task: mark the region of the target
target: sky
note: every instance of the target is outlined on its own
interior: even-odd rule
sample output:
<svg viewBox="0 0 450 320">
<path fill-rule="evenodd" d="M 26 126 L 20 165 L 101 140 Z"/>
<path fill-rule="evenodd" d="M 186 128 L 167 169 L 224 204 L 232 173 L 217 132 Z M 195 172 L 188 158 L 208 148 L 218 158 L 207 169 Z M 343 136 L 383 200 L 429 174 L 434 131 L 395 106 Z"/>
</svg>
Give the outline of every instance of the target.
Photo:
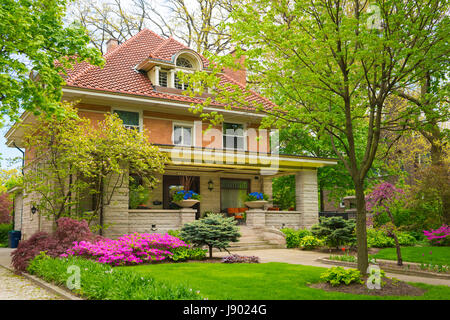
<svg viewBox="0 0 450 320">
<path fill-rule="evenodd" d="M 14 147 L 12 148 L 6 146 L 6 140 L 4 136 L 11 126 L 11 123 L 7 120 L 3 120 L 1 121 L 4 125 L 0 130 L 0 152 L 1 156 L 0 165 L 0 169 L 20 168 L 21 164 L 21 160 L 17 161 L 13 164 L 9 163 L 8 159 L 11 159 L 17 157 L 22 157 L 22 153 Z"/>
</svg>

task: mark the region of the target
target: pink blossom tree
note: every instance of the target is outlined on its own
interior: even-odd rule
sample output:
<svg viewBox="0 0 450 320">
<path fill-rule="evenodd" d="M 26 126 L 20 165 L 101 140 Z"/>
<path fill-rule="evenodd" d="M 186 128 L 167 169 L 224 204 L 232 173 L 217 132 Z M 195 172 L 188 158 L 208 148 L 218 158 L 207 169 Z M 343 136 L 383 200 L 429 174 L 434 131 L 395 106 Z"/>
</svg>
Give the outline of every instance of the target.
<svg viewBox="0 0 450 320">
<path fill-rule="evenodd" d="M 397 258 L 397 263 L 399 266 L 403 266 L 400 246 L 396 232 L 396 228 L 394 223 L 394 219 L 392 213 L 390 209 L 392 206 L 394 201 L 404 194 L 403 190 L 395 187 L 395 186 L 388 182 L 383 182 L 375 187 L 373 191 L 366 197 L 366 208 L 367 212 L 372 212 L 372 214 L 378 215 L 383 212 L 387 213 L 391 221 L 383 226 L 388 236 L 393 237 L 396 246 Z"/>
</svg>

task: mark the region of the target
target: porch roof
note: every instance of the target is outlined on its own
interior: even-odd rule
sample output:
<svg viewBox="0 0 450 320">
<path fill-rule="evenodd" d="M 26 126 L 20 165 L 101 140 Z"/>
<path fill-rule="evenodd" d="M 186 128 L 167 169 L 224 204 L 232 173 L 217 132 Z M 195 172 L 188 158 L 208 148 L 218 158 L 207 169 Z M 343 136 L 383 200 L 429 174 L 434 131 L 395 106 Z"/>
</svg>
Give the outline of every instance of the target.
<svg viewBox="0 0 450 320">
<path fill-rule="evenodd" d="M 206 171 L 244 171 L 254 173 L 258 171 L 262 174 L 271 175 L 291 173 L 308 169 L 314 169 L 328 165 L 333 165 L 337 164 L 337 159 L 329 158 L 319 158 L 315 157 L 281 154 L 223 149 L 218 149 L 195 147 L 183 147 L 168 145 L 157 145 L 161 151 L 168 153 L 170 161 L 167 165 L 168 168 L 194 168 Z"/>
</svg>

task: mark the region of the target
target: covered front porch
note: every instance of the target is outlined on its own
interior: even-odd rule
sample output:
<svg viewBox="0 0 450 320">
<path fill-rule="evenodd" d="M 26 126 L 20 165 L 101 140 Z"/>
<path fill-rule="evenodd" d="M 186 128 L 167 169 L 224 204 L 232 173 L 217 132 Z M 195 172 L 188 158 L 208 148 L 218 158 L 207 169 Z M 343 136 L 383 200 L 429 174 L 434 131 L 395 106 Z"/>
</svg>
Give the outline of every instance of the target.
<svg viewBox="0 0 450 320">
<path fill-rule="evenodd" d="M 112 237 L 128 232 L 155 232 L 162 233 L 181 228 L 183 224 L 200 218 L 209 212 L 222 213 L 227 216 L 235 216 L 239 223 L 254 228 L 266 227 L 280 229 L 286 227 L 297 229 L 311 226 L 318 222 L 318 206 L 317 167 L 336 164 L 336 160 L 294 156 L 265 154 L 248 152 L 207 150 L 203 148 L 188 148 L 183 150 L 166 147 L 159 147 L 169 154 L 170 162 L 166 167 L 164 174 L 157 176 L 159 183 L 150 191 L 148 200 L 143 207 L 130 209 L 129 204 L 129 189 L 125 187 L 117 191 L 117 199 L 104 209 L 105 223 L 110 225 L 105 235 Z M 288 210 L 275 210 L 271 201 L 262 209 L 247 209 L 244 203 L 246 194 L 253 192 L 264 192 L 272 200 L 272 179 L 286 175 L 295 175 L 295 207 Z M 202 195 L 201 202 L 192 208 L 180 208 L 171 201 L 174 190 L 183 189 L 183 177 L 188 177 L 192 181 L 190 189 Z"/>
</svg>

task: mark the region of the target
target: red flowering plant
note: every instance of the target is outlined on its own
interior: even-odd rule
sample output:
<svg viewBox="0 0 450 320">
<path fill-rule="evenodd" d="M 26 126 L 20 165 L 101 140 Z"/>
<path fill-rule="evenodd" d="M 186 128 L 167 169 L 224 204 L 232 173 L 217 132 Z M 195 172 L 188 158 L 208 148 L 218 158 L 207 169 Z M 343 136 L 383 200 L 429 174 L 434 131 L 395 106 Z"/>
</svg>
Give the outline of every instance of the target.
<svg viewBox="0 0 450 320">
<path fill-rule="evenodd" d="M 424 235 L 425 235 L 432 245 L 446 245 L 450 244 L 450 226 L 443 224 L 440 228 L 433 230 L 434 229 L 428 230 L 423 230 Z"/>
<path fill-rule="evenodd" d="M 16 271 L 25 271 L 32 260 L 41 252 L 46 252 L 47 255 L 53 257 L 58 257 L 59 255 L 64 253 L 73 246 L 73 242 L 78 241 L 97 241 L 104 238 L 100 236 L 93 234 L 90 230 L 87 222 L 75 220 L 67 217 L 57 219 L 56 223 L 57 227 L 55 232 L 51 234 L 44 232 L 37 232 L 30 237 L 29 239 L 20 241 L 17 249 L 11 253 L 12 259 L 12 264 Z"/>
<path fill-rule="evenodd" d="M 393 238 L 395 242 L 397 254 L 397 263 L 400 267 L 402 264 L 402 259 L 400 246 L 398 238 L 396 233 L 398 231 L 395 225 L 393 215 L 391 211 L 391 208 L 396 200 L 400 199 L 405 192 L 401 189 L 397 188 L 389 182 L 383 182 L 375 187 L 373 191 L 366 197 L 366 210 L 376 216 L 382 214 L 380 213 L 386 212 L 390 220 L 391 221 L 383 225 L 381 229 L 384 230 L 386 235 Z"/>
</svg>

